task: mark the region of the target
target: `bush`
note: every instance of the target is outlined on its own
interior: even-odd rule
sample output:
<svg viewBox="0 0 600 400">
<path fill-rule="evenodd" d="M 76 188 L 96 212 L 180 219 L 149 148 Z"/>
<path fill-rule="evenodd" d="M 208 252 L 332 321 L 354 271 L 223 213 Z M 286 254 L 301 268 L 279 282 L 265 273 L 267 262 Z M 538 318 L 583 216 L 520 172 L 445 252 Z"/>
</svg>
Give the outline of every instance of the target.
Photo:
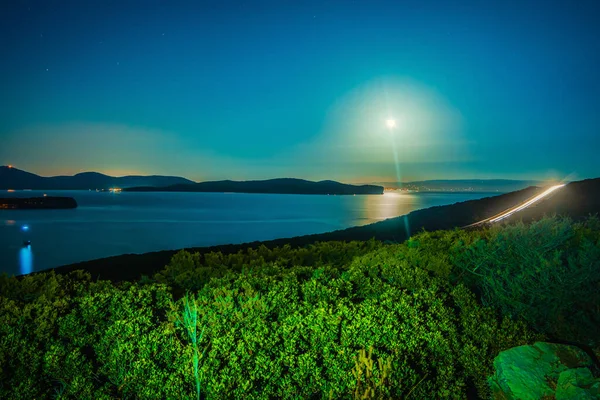
<svg viewBox="0 0 600 400">
<path fill-rule="evenodd" d="M 21 278 L 2 276 L 0 282 L 0 398 L 34 398 L 47 397 L 54 392 L 53 387 L 61 386 L 57 379 L 48 374 L 44 366 L 48 354 L 54 351 L 59 318 L 68 312 L 72 298 L 85 289 L 90 283 L 90 276 L 79 271 L 65 276 L 57 275 L 52 272 L 28 276 Z M 78 363 L 77 354 L 69 354 L 68 362 L 64 366 L 65 370 Z"/>
<path fill-rule="evenodd" d="M 582 223 L 573 224 L 568 218 L 543 218 L 527 226 L 522 223 L 506 226 L 489 228 L 482 237 L 468 245 L 456 245 L 453 250 L 453 261 L 455 265 L 468 271 L 475 277 L 474 284 L 481 291 L 483 303 L 499 309 L 507 316 L 522 316 L 533 328 L 554 338 L 579 342 L 592 346 L 600 344 L 597 333 L 600 323 L 600 237 L 598 218 L 591 218 Z"/>
<path fill-rule="evenodd" d="M 48 273 L 22 278 L 4 278 L 4 282 L 9 288 L 8 297 L 0 296 L 0 355 L 1 375 L 0 398 L 12 399 L 60 397 L 106 399 L 118 397 L 143 398 L 185 398 L 187 394 L 185 382 L 189 380 L 184 361 L 189 351 L 182 346 L 173 334 L 174 327 L 167 317 L 172 296 L 164 285 L 138 287 L 128 283 L 118 287 L 106 281 L 90 282 L 89 275 L 72 274 L 65 277 Z"/>
<path fill-rule="evenodd" d="M 370 240 L 365 242 L 320 242 L 304 247 L 294 249 L 288 245 L 272 249 L 262 245 L 255 249 L 250 248 L 234 254 L 224 255 L 219 252 L 212 252 L 202 255 L 198 253 L 192 254 L 186 251 L 181 251 L 174 256 L 169 264 L 161 271 L 153 276 L 155 282 L 167 284 L 171 287 L 176 298 L 180 298 L 188 291 L 194 292 L 201 289 L 211 278 L 219 278 L 230 272 L 238 273 L 245 271 L 251 273 L 256 270 L 275 265 L 288 267 L 297 266 L 306 266 L 317 267 L 325 265 L 343 266 L 351 262 L 353 258 L 370 252 L 383 246 L 380 242 Z"/>
<path fill-rule="evenodd" d="M 278 272 L 261 275 L 240 275 L 211 280 L 197 295 L 198 319 L 205 329 L 203 346 L 209 346 L 202 367 L 203 385 L 209 398 L 333 398 L 350 398 L 357 387 L 355 358 L 359 351 L 371 347 L 375 363 L 391 364 L 391 368 L 386 371 L 389 384 L 378 388 L 381 394 L 395 398 L 406 395 L 412 389 L 414 398 L 465 398 L 469 383 L 474 382 L 483 395 L 487 393 L 485 378 L 491 371 L 493 358 L 498 351 L 539 339 L 522 324 L 507 320 L 499 321 L 494 311 L 480 306 L 473 295 L 463 286 L 452 288 L 443 280 L 424 270 L 413 267 L 395 257 L 396 248 L 383 250 L 358 258 L 346 269 L 331 267 L 312 269 L 312 275 L 308 275 L 306 267 L 278 268 Z M 381 369 L 375 368 L 371 371 L 376 382 L 380 377 Z"/>
</svg>

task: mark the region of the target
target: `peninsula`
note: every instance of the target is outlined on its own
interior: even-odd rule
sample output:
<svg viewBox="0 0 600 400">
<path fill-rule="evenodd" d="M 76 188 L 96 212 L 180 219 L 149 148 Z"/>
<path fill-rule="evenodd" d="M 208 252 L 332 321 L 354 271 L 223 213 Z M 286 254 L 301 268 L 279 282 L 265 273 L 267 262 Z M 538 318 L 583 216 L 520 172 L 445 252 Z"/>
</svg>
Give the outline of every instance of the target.
<svg viewBox="0 0 600 400">
<path fill-rule="evenodd" d="M 367 185 L 355 185 L 345 184 L 329 180 L 316 182 L 300 179 L 286 178 L 278 179 L 246 181 L 234 181 L 228 180 L 196 183 L 194 184 L 181 184 L 162 187 L 135 187 L 123 189 L 123 191 L 148 192 L 217 192 L 277 194 L 309 194 L 332 195 L 352 195 L 357 194 L 361 195 L 372 194 L 381 195 L 384 191 L 383 186 Z"/>
<path fill-rule="evenodd" d="M 77 208 L 77 203 L 75 199 L 70 197 L 32 197 L 30 198 L 0 198 L 0 209 L 7 209 L 11 210 L 18 209 L 72 209 Z"/>
</svg>

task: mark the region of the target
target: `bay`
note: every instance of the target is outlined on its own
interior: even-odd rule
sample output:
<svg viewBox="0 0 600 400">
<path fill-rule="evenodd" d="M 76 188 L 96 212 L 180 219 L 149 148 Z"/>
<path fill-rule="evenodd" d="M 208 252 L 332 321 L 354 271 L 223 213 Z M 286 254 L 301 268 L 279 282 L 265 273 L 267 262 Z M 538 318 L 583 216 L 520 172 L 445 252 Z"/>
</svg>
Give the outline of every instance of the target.
<svg viewBox="0 0 600 400">
<path fill-rule="evenodd" d="M 500 193 L 387 193 L 380 195 L 337 196 L 222 193 L 165 193 L 157 192 L 139 193 L 123 192 L 119 193 L 78 191 L 2 191 L 0 197 L 68 196 L 76 199 L 79 208 L 68 210 L 0 210 L 0 272 L 18 275 L 88 260 L 130 253 L 139 253 L 224 244 L 234 244 L 321 233 L 363 225 L 406 214 L 415 210 L 492 196 Z M 31 240 L 31 247 L 23 246 L 25 240 Z"/>
</svg>

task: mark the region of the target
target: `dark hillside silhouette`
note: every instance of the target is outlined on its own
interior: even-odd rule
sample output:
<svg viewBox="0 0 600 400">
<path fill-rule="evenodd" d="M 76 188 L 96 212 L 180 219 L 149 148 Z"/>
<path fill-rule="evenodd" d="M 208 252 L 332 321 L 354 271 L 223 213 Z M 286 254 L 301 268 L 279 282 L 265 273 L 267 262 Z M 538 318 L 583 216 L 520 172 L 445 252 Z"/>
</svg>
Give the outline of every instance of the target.
<svg viewBox="0 0 600 400">
<path fill-rule="evenodd" d="M 362 194 L 383 194 L 384 188 L 380 186 L 368 185 L 362 185 L 360 186 L 345 184 L 329 180 L 317 182 L 291 178 L 282 178 L 278 179 L 245 181 L 234 181 L 228 180 L 207 182 L 203 182 L 195 184 L 175 185 L 166 187 L 140 187 L 130 188 L 125 191 L 145 192 L 150 191 L 173 192 L 224 192 L 247 193 L 282 194 L 334 194 L 339 195 Z"/>
<path fill-rule="evenodd" d="M 555 192 L 544 201 L 532 206 L 517 213 L 507 219 L 511 221 L 522 219 L 526 223 L 540 218 L 544 215 L 565 215 L 577 220 L 584 218 L 592 214 L 600 213 L 600 178 L 594 178 L 570 183 Z"/>
<path fill-rule="evenodd" d="M 14 168 L 15 167 L 0 166 L 0 190 L 14 189 L 15 190 L 29 189 L 36 190 L 75 190 L 102 189 L 106 190 L 112 187 L 126 188 L 127 187 L 145 185 L 162 186 L 185 183 L 192 183 L 194 182 L 181 177 L 161 176 L 135 176 L 113 177 L 95 172 L 86 172 L 77 174 L 73 176 L 64 176 L 44 177 Z"/>
</svg>

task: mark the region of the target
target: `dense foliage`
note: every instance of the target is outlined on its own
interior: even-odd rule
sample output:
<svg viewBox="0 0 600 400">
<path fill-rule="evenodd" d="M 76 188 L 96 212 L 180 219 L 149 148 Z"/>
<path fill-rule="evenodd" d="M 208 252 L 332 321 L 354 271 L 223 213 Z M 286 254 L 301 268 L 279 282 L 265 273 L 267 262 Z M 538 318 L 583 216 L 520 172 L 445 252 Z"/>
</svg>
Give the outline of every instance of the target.
<svg viewBox="0 0 600 400">
<path fill-rule="evenodd" d="M 455 241 L 451 253 L 454 265 L 467 271 L 473 278 L 471 285 L 481 292 L 483 304 L 499 309 L 504 315 L 523 317 L 531 328 L 551 336 L 592 346 L 600 345 L 600 220 L 595 217 L 574 225 L 569 219 L 555 219 L 546 218 L 526 226 L 522 223 L 501 227 L 495 227 L 468 237 L 468 243 L 463 240 Z"/>
<path fill-rule="evenodd" d="M 20 278 L 0 276 L 0 398 L 164 399 L 169 398 L 334 398 L 465 398 L 475 390 L 483 398 L 490 396 L 485 379 L 492 373 L 492 359 L 504 349 L 548 338 L 574 340 L 597 347 L 600 327 L 600 224 L 595 217 L 578 224 L 559 218 L 548 218 L 528 226 L 520 224 L 469 231 L 422 232 L 401 245 L 375 242 L 326 242 L 299 249 L 262 247 L 231 255 L 178 253 L 160 274 L 134 282 L 92 281 L 89 274 L 81 272 L 60 275 L 50 272 Z"/>
</svg>

